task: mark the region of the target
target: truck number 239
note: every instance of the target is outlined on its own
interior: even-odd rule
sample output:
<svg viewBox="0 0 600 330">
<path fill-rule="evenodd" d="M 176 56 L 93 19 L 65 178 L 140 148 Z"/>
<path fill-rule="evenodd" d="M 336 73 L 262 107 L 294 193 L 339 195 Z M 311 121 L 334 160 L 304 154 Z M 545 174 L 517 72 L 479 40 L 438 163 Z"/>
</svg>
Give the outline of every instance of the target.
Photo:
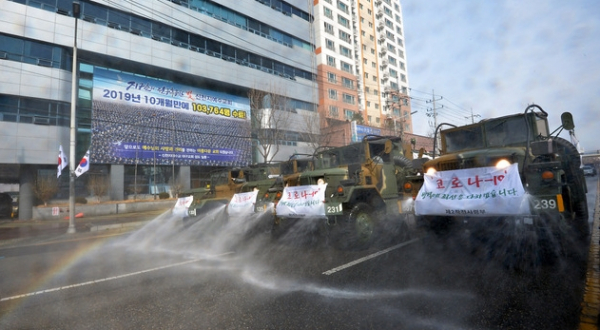
<svg viewBox="0 0 600 330">
<path fill-rule="evenodd" d="M 552 199 L 546 200 L 547 199 L 544 199 L 540 200 L 534 200 L 533 203 L 534 209 L 556 209 L 557 205 L 556 200 Z"/>
</svg>

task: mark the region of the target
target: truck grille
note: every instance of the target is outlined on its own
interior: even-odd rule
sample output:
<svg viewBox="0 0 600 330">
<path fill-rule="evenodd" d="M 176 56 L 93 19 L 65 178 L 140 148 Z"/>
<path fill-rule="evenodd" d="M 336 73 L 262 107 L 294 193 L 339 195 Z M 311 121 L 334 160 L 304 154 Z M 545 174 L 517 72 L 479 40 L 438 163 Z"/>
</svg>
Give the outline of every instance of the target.
<svg viewBox="0 0 600 330">
<path fill-rule="evenodd" d="M 440 162 L 438 165 L 438 171 L 454 170 L 459 169 L 463 169 L 477 167 L 477 162 L 473 159 L 465 159 L 461 160 L 457 160 L 445 162 Z"/>
</svg>

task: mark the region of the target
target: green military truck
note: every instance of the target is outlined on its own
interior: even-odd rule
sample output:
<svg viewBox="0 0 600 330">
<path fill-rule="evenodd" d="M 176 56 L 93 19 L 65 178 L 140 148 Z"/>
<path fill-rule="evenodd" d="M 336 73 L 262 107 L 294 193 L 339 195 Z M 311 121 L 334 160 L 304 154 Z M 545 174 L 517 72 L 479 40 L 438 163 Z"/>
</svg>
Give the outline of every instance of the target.
<svg viewBox="0 0 600 330">
<path fill-rule="evenodd" d="M 342 147 L 332 148 L 316 152 L 314 158 L 314 170 L 302 172 L 298 179 L 298 186 L 285 188 L 284 195 L 277 206 L 274 230 L 275 235 L 280 236 L 300 221 L 317 221 L 313 229 L 326 232 L 330 243 L 340 249 L 367 249 L 382 232 L 392 236 L 397 240 L 406 240 L 409 235 L 408 224 L 412 210 L 412 182 L 406 178 L 415 174 L 411 159 L 410 144 L 403 144 L 402 138 L 367 135 L 361 142 Z M 307 199 L 308 194 L 312 195 L 312 199 L 306 205 L 310 204 L 312 209 L 307 213 L 295 207 L 301 204 L 293 200 Z M 316 194 L 323 197 L 322 201 L 313 199 Z"/>
<path fill-rule="evenodd" d="M 275 207 L 282 195 L 283 191 L 286 186 L 294 186 L 298 185 L 298 178 L 302 172 L 314 169 L 313 155 L 301 154 L 295 154 L 290 157 L 288 161 L 278 163 L 280 176 L 264 191 L 259 195 L 256 203 L 255 212 L 270 212 L 274 215 Z"/>
<path fill-rule="evenodd" d="M 210 185 L 205 188 L 197 188 L 184 191 L 180 196 L 180 200 L 190 196 L 194 197 L 189 205 L 187 213 L 183 218 L 184 222 L 194 222 L 207 215 L 212 213 L 211 210 L 223 209 L 215 215 L 220 219 L 226 219 L 227 215 L 227 210 L 226 208 L 236 194 L 255 191 L 264 192 L 271 186 L 278 176 L 279 168 L 277 164 L 261 164 L 257 165 L 253 165 L 242 168 L 235 168 L 214 173 L 211 177 Z"/>
<path fill-rule="evenodd" d="M 225 208 L 235 193 L 237 193 L 246 181 L 245 178 L 246 170 L 242 168 L 235 168 L 233 169 L 223 170 L 213 173 L 210 177 L 210 184 L 206 187 L 190 189 L 182 192 L 179 197 L 178 204 L 187 198 L 191 197 L 191 202 L 188 202 L 187 213 L 183 215 L 183 221 L 186 225 L 190 225 L 205 216 L 217 212 L 215 215 L 220 221 L 224 219 L 226 215 Z M 223 209 L 220 211 L 216 210 Z"/>
<path fill-rule="evenodd" d="M 424 183 L 416 199 L 417 223 L 439 235 L 458 234 L 470 234 L 470 242 L 480 242 L 487 246 L 487 254 L 495 253 L 511 245 L 523 249 L 524 242 L 509 242 L 510 238 L 523 237 L 525 232 L 533 233 L 534 240 L 530 247 L 534 254 L 549 256 L 565 252 L 565 247 L 574 242 L 586 243 L 589 237 L 588 209 L 586 197 L 587 189 L 585 179 L 580 168 L 581 160 L 578 150 L 572 143 L 558 136 L 563 129 L 574 135 L 574 123 L 570 113 L 562 113 L 562 126 L 550 133 L 546 112 L 539 105 L 529 105 L 523 113 L 485 120 L 469 125 L 457 127 L 442 123 L 436 132 L 443 126 L 451 126 L 441 130 L 441 155 L 423 164 Z M 521 251 L 511 251 L 513 255 Z M 462 227 L 466 230 L 453 230 Z"/>
</svg>

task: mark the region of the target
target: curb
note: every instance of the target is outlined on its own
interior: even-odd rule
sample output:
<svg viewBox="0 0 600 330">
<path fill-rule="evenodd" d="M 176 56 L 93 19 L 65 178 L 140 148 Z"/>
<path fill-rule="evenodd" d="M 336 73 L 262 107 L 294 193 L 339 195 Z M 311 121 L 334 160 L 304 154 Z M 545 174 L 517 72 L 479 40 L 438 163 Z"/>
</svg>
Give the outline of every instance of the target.
<svg viewBox="0 0 600 330">
<path fill-rule="evenodd" d="M 579 330 L 598 330 L 600 310 L 600 221 L 600 180 L 597 181 L 597 189 L 596 200 L 594 210 L 594 220 L 592 226 L 592 233 L 590 239 L 590 245 L 588 255 L 588 263 L 585 288 L 583 299 L 581 303 L 581 310 Z"/>
<path fill-rule="evenodd" d="M 131 229 L 142 226 L 149 222 L 150 221 L 139 221 L 135 222 L 130 222 L 114 224 L 105 225 L 101 225 L 91 226 L 89 231 L 91 232 L 95 232 L 107 230 L 126 229 L 130 230 Z M 134 228 L 129 228 L 132 227 Z"/>
</svg>

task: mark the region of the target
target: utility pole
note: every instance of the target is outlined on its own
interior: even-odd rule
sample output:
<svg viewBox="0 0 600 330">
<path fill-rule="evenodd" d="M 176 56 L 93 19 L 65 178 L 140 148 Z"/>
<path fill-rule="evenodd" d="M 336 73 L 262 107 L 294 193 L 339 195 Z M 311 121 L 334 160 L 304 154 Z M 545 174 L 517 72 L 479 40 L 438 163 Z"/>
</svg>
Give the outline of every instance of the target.
<svg viewBox="0 0 600 330">
<path fill-rule="evenodd" d="M 435 102 L 443 99 L 443 96 L 440 96 L 440 98 L 436 100 L 434 90 L 432 90 L 432 98 L 431 100 L 427 100 L 426 103 L 432 103 L 433 108 L 432 109 L 428 109 L 428 111 L 431 110 L 432 114 L 428 114 L 429 118 L 430 117 L 432 116 L 434 121 L 434 128 L 433 126 L 434 132 L 437 128 L 437 109 L 436 104 Z M 443 108 L 443 105 L 440 107 Z"/>
<path fill-rule="evenodd" d="M 75 159 L 76 137 L 76 114 L 77 92 L 78 81 L 77 80 L 77 73 L 78 69 L 77 64 L 77 24 L 80 13 L 80 4 L 78 1 L 74 1 L 72 5 L 74 21 L 74 36 L 73 47 L 72 70 L 71 91 L 70 124 L 70 147 L 69 176 L 69 225 L 67 231 L 68 235 L 76 232 L 74 216 L 75 214 Z"/>
<path fill-rule="evenodd" d="M 482 117 L 478 114 L 474 115 L 473 112 L 472 107 L 471 110 L 471 115 L 464 118 L 468 119 L 471 118 L 471 123 L 473 124 L 475 123 L 474 120 L 475 117 Z"/>
</svg>

